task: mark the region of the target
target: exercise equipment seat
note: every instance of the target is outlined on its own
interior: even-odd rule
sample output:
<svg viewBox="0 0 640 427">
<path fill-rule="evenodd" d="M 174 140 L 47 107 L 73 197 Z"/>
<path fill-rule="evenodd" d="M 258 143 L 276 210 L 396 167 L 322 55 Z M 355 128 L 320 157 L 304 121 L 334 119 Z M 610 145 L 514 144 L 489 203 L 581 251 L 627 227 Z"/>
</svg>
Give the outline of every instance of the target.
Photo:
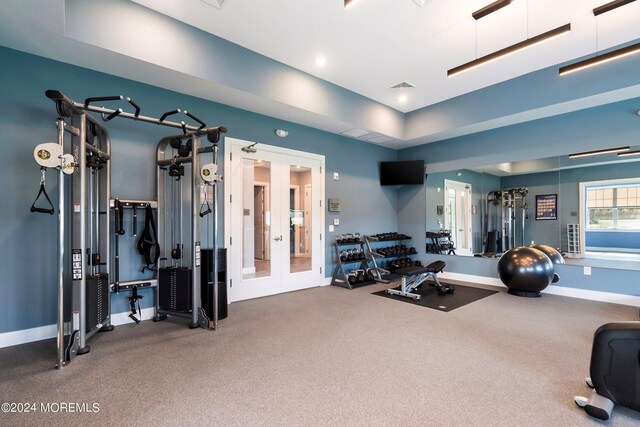
<svg viewBox="0 0 640 427">
<path fill-rule="evenodd" d="M 640 411 L 640 322 L 620 322 L 606 324 L 602 326 L 595 332 L 591 357 L 590 370 L 591 379 L 587 379 L 587 384 L 594 388 L 589 399 L 579 396 L 574 397 L 575 402 L 591 416 L 603 420 L 608 420 L 615 404 Z"/>
<path fill-rule="evenodd" d="M 444 271 L 446 264 L 444 261 L 438 260 L 426 266 L 411 266 L 397 269 L 395 273 L 403 275 L 400 289 L 387 289 L 385 293 L 411 298 L 417 301 L 421 299 L 421 295 L 411 292 L 420 287 L 428 278 L 432 278 L 439 295 L 453 294 L 455 291 L 454 285 L 444 285 L 439 282 L 437 274 Z"/>
</svg>

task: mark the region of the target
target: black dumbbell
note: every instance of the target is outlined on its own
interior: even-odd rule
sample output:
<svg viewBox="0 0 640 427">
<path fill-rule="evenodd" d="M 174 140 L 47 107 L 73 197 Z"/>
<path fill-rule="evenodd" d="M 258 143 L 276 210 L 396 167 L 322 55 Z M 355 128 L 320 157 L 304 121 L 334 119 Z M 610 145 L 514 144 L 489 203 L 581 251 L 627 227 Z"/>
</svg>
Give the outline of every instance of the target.
<svg viewBox="0 0 640 427">
<path fill-rule="evenodd" d="M 348 280 L 351 285 L 353 285 L 357 284 L 358 280 L 357 273 L 353 270 L 348 273 Z"/>
<path fill-rule="evenodd" d="M 372 268 L 368 268 L 366 271 L 366 280 L 369 281 L 373 281 L 375 278 L 374 274 L 374 270 Z"/>
</svg>

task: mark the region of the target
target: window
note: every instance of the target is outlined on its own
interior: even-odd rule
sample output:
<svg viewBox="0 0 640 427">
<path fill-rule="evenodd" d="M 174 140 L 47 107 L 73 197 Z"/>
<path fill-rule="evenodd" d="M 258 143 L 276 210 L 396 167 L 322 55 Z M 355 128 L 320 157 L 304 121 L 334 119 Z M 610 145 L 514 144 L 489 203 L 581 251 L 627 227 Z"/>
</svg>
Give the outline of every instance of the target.
<svg viewBox="0 0 640 427">
<path fill-rule="evenodd" d="M 598 186 L 586 187 L 587 219 L 587 229 L 592 230 L 629 230 L 640 231 L 640 183 L 631 183 L 631 184 L 612 186 Z"/>
</svg>

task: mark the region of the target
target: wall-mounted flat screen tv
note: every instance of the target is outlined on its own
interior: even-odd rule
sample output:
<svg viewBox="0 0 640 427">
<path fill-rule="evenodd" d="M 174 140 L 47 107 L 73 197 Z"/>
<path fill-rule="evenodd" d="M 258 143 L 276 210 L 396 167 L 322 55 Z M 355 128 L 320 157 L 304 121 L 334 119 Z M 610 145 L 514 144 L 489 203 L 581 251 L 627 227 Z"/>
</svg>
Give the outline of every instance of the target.
<svg viewBox="0 0 640 427">
<path fill-rule="evenodd" d="M 423 185 L 425 178 L 425 165 L 423 160 L 414 160 L 410 161 L 381 162 L 380 173 L 380 182 L 382 186 L 399 185 Z"/>
</svg>

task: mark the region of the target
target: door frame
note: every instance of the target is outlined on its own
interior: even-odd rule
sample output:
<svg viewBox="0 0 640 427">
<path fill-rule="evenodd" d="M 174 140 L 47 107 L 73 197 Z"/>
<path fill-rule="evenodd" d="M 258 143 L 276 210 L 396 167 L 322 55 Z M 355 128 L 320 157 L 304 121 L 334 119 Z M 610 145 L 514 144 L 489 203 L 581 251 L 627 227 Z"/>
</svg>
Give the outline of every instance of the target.
<svg viewBox="0 0 640 427">
<path fill-rule="evenodd" d="M 231 171 L 231 154 L 234 148 L 241 148 L 255 145 L 255 149 L 281 155 L 301 157 L 320 162 L 320 185 L 318 197 L 320 204 L 319 210 L 320 238 L 319 245 L 321 249 L 318 253 L 321 272 L 318 272 L 318 283 L 312 283 L 309 287 L 325 285 L 326 270 L 326 236 L 325 209 L 324 205 L 325 195 L 325 156 L 317 154 L 259 143 L 256 141 L 251 141 L 228 137 L 224 137 L 224 173 Z M 231 202 L 230 198 L 231 190 L 231 179 L 224 179 L 224 247 L 228 248 L 228 266 L 232 265 L 231 259 L 233 255 L 231 248 Z M 232 285 L 230 279 L 227 283 L 227 289 Z M 231 271 L 228 276 L 232 277 Z"/>
</svg>

